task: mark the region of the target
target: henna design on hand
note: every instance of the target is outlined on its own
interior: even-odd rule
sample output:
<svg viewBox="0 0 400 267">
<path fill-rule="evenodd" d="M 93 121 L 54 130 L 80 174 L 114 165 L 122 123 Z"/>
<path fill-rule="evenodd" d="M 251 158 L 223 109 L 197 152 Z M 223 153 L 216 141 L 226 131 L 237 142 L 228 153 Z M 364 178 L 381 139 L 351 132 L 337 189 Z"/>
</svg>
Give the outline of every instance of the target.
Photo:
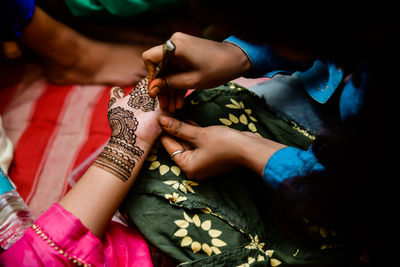
<svg viewBox="0 0 400 267">
<path fill-rule="evenodd" d="M 136 109 L 140 109 L 145 112 L 154 111 L 157 106 L 157 99 L 154 99 L 149 96 L 147 86 L 148 88 L 148 78 L 146 77 L 139 82 L 135 88 L 135 89 L 130 92 L 130 96 L 131 96 L 128 102 L 128 106 L 129 106 Z"/>
<path fill-rule="evenodd" d="M 123 89 L 119 87 L 113 87 L 110 92 L 110 100 L 108 106 L 108 120 L 112 132 L 110 140 L 102 152 L 93 164 L 111 173 L 116 176 L 124 182 L 129 179 L 137 161 L 144 155 L 144 151 L 140 147 L 136 146 L 136 133 L 139 123 L 135 116 L 134 112 L 123 106 L 127 105 L 131 108 L 140 109 L 145 112 L 152 111 L 157 107 L 157 99 L 153 99 L 149 96 L 147 91 L 148 79 L 146 78 L 138 83 L 134 90 L 130 93 L 128 103 L 126 103 L 125 93 Z M 113 108 L 112 107 L 118 100 L 120 104 Z M 119 101 L 121 99 L 124 101 Z"/>
<path fill-rule="evenodd" d="M 108 104 L 108 109 L 115 103 L 117 99 L 124 97 L 125 93 L 123 89 L 119 87 L 113 87 L 111 90 L 111 95 L 110 100 Z"/>
<path fill-rule="evenodd" d="M 128 180 L 135 165 L 135 160 L 139 160 L 144 153 L 138 146 L 135 146 L 136 140 L 135 132 L 139 124 L 132 111 L 126 110 L 121 107 L 115 107 L 117 108 L 110 109 L 108 113 L 108 119 L 112 131 L 111 138 L 109 142 L 93 165 L 95 165 L 108 171 L 120 178 L 124 182 Z"/>
</svg>

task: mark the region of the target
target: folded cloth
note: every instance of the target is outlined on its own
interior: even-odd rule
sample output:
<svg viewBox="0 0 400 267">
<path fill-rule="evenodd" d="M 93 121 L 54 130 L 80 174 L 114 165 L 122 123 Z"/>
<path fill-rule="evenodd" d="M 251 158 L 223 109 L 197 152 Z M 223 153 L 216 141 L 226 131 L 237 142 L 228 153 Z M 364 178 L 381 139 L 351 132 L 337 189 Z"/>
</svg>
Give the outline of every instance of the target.
<svg viewBox="0 0 400 267">
<path fill-rule="evenodd" d="M 336 250 L 330 245 L 332 241 L 328 231 L 322 231 L 322 237 L 317 230 L 311 232 L 318 235 L 316 240 L 310 238 L 301 243 L 286 239 L 279 231 L 279 227 L 274 220 L 274 213 L 271 205 L 273 192 L 258 175 L 246 169 L 241 169 L 202 181 L 194 181 L 187 178 L 162 147 L 156 145 L 148 157 L 145 165 L 125 201 L 121 210 L 124 215 L 134 223 L 148 240 L 157 248 L 175 260 L 189 266 L 246 266 L 259 264 L 263 266 L 290 266 L 294 264 L 309 266 L 323 266 L 343 260 L 342 251 Z M 190 119 L 202 126 L 217 125 L 224 125 L 243 131 L 248 131 L 282 143 L 304 149 L 309 147 L 313 139 L 310 134 L 284 118 L 276 115 L 267 107 L 264 100 L 233 82 L 215 89 L 195 91 L 187 97 L 185 107 L 176 115 L 183 120 Z"/>
</svg>

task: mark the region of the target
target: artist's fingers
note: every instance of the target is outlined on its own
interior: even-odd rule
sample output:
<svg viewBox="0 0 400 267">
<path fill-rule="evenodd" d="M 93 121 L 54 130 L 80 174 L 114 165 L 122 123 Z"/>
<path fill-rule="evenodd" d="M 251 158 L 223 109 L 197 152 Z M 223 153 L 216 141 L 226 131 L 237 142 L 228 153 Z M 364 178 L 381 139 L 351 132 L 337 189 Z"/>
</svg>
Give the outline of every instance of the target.
<svg viewBox="0 0 400 267">
<path fill-rule="evenodd" d="M 187 141 L 185 141 L 180 139 L 178 140 L 177 140 L 181 145 L 184 149 L 186 152 L 186 150 L 190 150 L 194 149 L 194 146 L 190 143 Z"/>
<path fill-rule="evenodd" d="M 112 89 L 111 87 L 110 94 L 110 98 L 114 97 L 118 99 L 121 98 L 123 98 L 125 95 L 125 91 L 120 87 L 113 87 Z"/>
<path fill-rule="evenodd" d="M 165 88 L 164 87 L 164 83 L 163 79 L 159 78 L 158 78 L 156 79 L 155 79 L 150 82 L 149 81 L 148 89 L 148 93 L 150 97 L 154 98 L 162 92 L 161 89 Z M 164 93 L 167 90 L 163 90 Z"/>
<path fill-rule="evenodd" d="M 158 96 L 159 106 L 160 104 L 160 109 L 163 111 L 168 112 L 169 106 L 169 97 L 168 93 L 160 93 Z"/>
<path fill-rule="evenodd" d="M 199 124 L 192 120 L 186 120 L 185 122 L 191 125 L 201 127 Z"/>
<path fill-rule="evenodd" d="M 148 90 L 150 97 L 154 98 L 157 96 L 159 96 L 160 105 L 161 109 L 170 113 L 174 113 L 177 109 L 181 109 L 184 104 L 184 97 L 187 91 L 188 90 L 176 90 L 166 87 L 169 85 L 166 85 L 165 79 L 161 78 L 157 78 L 149 83 Z M 163 95 L 162 99 L 163 97 L 164 99 L 167 94 L 168 98 L 168 101 L 164 100 L 160 100 L 160 95 Z M 167 101 L 168 103 L 168 108 L 167 105 Z M 160 103 L 163 102 L 163 104 Z"/>
<path fill-rule="evenodd" d="M 173 114 L 174 113 L 176 109 L 175 104 L 175 90 L 170 90 L 169 93 L 169 97 L 168 102 L 169 100 L 169 106 L 168 110 L 170 114 Z"/>
<path fill-rule="evenodd" d="M 192 151 L 187 149 L 180 144 L 180 142 L 179 142 L 172 137 L 168 135 L 165 134 L 161 136 L 160 140 L 163 146 L 167 152 L 175 162 L 179 165 L 181 165 L 186 157 L 191 153 L 192 153 Z"/>
<path fill-rule="evenodd" d="M 178 109 L 182 108 L 184 104 L 184 100 L 187 90 L 177 90 L 175 93 L 175 103 L 176 109 Z"/>
<path fill-rule="evenodd" d="M 164 115 L 160 115 L 158 119 L 160 124 L 165 131 L 172 135 L 189 142 L 192 143 L 195 141 L 199 132 L 200 127 L 197 127 L 183 122 L 168 116 Z"/>
<path fill-rule="evenodd" d="M 145 64 L 145 68 L 147 71 L 147 76 L 149 84 L 152 80 L 153 80 L 155 76 L 155 72 L 156 68 L 155 64 L 149 61 L 146 61 Z"/>
<path fill-rule="evenodd" d="M 159 45 L 151 48 L 142 53 L 142 58 L 145 63 L 149 61 L 157 65 L 162 61 L 163 55 L 163 45 Z"/>
<path fill-rule="evenodd" d="M 184 72 L 171 74 L 164 77 L 155 79 L 151 81 L 148 88 L 149 88 L 149 95 L 152 92 L 150 91 L 157 90 L 153 87 L 158 87 L 159 92 L 163 92 L 169 90 L 172 88 L 176 90 L 183 90 L 186 92 L 187 89 L 194 88 L 196 87 L 196 84 L 198 84 L 199 76 L 198 72 L 192 71 L 188 71 L 190 72 Z"/>
</svg>

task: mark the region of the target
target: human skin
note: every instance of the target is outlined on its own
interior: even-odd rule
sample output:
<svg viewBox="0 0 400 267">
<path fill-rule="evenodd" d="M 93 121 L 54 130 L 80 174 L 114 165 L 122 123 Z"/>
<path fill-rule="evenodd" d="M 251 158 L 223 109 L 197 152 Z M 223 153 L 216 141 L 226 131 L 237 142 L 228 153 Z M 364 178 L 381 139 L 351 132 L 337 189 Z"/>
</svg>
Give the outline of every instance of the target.
<svg viewBox="0 0 400 267">
<path fill-rule="evenodd" d="M 147 80 L 143 80 L 129 95 L 124 96 L 124 91 L 117 87 L 110 89 L 110 102 L 108 116 L 112 133 L 109 142 L 97 159 L 68 193 L 60 200 L 59 204 L 80 219 L 84 225 L 98 237 L 102 236 L 110 220 L 122 202 L 136 178 L 147 156 L 155 141 L 161 133 L 161 128 L 156 120 L 161 112 L 156 100 L 149 97 L 147 93 Z M 124 168 L 121 163 L 121 159 L 124 159 L 129 168 Z"/>
<path fill-rule="evenodd" d="M 184 152 L 174 156 L 175 161 L 189 178 L 202 179 L 240 167 L 246 167 L 261 175 L 265 164 L 274 153 L 285 146 L 248 132 L 242 132 L 223 126 L 200 127 L 188 124 L 164 115 L 159 118 L 160 126 L 170 135 L 162 135 L 161 142 L 171 156 L 175 151 L 184 150 Z M 175 64 L 179 65 L 180 72 L 171 74 L 161 78 L 150 80 L 149 87 L 149 95 L 153 97 L 158 96 L 162 110 L 172 113 L 183 104 L 183 95 L 175 93 L 189 88 L 198 89 L 205 89 L 214 87 L 241 76 L 250 70 L 251 65 L 249 59 L 240 48 L 232 44 L 213 41 L 195 37 L 181 33 L 176 33 L 169 39 L 176 45 L 175 56 Z M 162 45 L 146 51 L 143 56 L 147 69 L 151 69 L 162 60 Z"/>
<path fill-rule="evenodd" d="M 121 86 L 131 85 L 136 83 L 146 75 L 143 62 L 141 59 L 141 53 L 150 47 L 147 45 L 132 44 L 128 45 L 104 43 L 89 39 L 51 17 L 39 7 L 36 7 L 31 21 L 22 33 L 21 43 L 30 48 L 40 56 L 43 62 L 45 76 L 52 82 L 58 84 L 100 84 L 113 85 L 117 84 Z"/>
<path fill-rule="evenodd" d="M 178 166 L 182 169 L 189 178 L 200 179 L 204 179 L 240 167 L 246 167 L 261 175 L 265 164 L 276 151 L 285 147 L 285 145 L 266 139 L 249 132 L 242 132 L 223 126 L 200 127 L 186 123 L 165 115 L 160 115 L 159 122 L 162 128 L 168 135 L 162 135 L 161 141 L 167 152 L 171 155 L 176 151 L 185 151 L 182 153 L 176 154 L 173 159 Z"/>
<path fill-rule="evenodd" d="M 188 89 L 205 89 L 215 87 L 244 75 L 251 69 L 251 62 L 245 53 L 236 45 L 226 42 L 219 42 L 201 38 L 178 32 L 172 35 L 170 39 L 175 45 L 175 65 L 178 65 L 179 71 L 173 73 L 157 79 L 150 79 L 149 88 L 149 95 L 153 97 L 158 96 L 162 110 L 172 113 L 183 106 L 184 93 Z M 274 45 L 276 52 L 286 59 L 295 62 L 303 62 L 312 61 L 313 57 L 309 54 L 282 43 Z M 146 51 L 142 54 L 142 58 L 149 73 L 162 61 L 162 46 L 156 46 Z"/>
<path fill-rule="evenodd" d="M 175 45 L 175 64 L 179 66 L 180 71 L 154 80 L 150 79 L 149 84 L 149 95 L 152 97 L 158 96 L 160 104 L 162 110 L 172 113 L 183 105 L 183 100 L 184 94 L 180 93 L 183 89 L 184 93 L 187 89 L 201 89 L 212 88 L 241 76 L 249 70 L 251 65 L 249 60 L 242 50 L 233 44 L 213 41 L 188 35 L 183 33 L 177 32 L 172 35 L 170 39 Z M 162 59 L 162 46 L 156 46 L 144 52 L 142 56 L 148 70 L 151 66 L 158 65 Z"/>
</svg>

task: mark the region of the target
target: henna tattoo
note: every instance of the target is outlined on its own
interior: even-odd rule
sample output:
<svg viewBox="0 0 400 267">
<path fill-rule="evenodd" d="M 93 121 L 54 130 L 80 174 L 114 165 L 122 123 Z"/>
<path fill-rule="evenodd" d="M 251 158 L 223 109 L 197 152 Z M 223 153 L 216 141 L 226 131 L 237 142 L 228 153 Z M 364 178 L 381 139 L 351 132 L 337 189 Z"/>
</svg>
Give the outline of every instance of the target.
<svg viewBox="0 0 400 267">
<path fill-rule="evenodd" d="M 116 103 L 116 98 L 115 97 L 111 97 L 109 102 L 108 105 L 109 110 L 111 106 L 115 103 Z"/>
<path fill-rule="evenodd" d="M 148 94 L 147 86 L 148 88 L 148 78 L 144 78 L 139 82 L 135 88 L 135 89 L 130 92 L 130 98 L 128 102 L 128 106 L 129 106 L 136 109 L 140 109 L 145 112 L 154 111 L 157 106 L 157 99 L 152 99 Z"/>
<path fill-rule="evenodd" d="M 137 119 L 134 116 L 133 112 L 124 109 L 120 107 L 116 107 L 108 111 L 108 118 L 110 126 L 112 130 L 111 138 L 121 139 L 129 143 L 136 142 L 136 137 L 134 133 L 136 131 L 138 123 Z"/>
<path fill-rule="evenodd" d="M 125 182 L 129 179 L 135 164 L 135 160 L 139 160 L 144 153 L 144 151 L 137 146 L 135 146 L 136 140 L 135 132 L 139 123 L 135 117 L 133 112 L 122 108 L 121 106 L 108 110 L 108 119 L 112 132 L 110 141 L 93 164 L 112 173 Z"/>
<path fill-rule="evenodd" d="M 128 158 L 122 153 L 117 150 L 112 149 L 106 146 L 103 151 L 96 160 L 93 165 L 97 166 L 111 173 L 119 178 L 124 182 L 128 180 L 135 164 L 134 160 Z"/>
<path fill-rule="evenodd" d="M 144 155 L 144 151 L 140 147 L 136 146 L 136 138 L 135 131 L 137 130 L 139 123 L 135 117 L 133 112 L 118 105 L 114 108 L 111 108 L 118 100 L 123 98 L 125 104 L 126 102 L 124 97 L 125 93 L 123 89 L 118 87 L 113 87 L 110 92 L 111 94 L 108 106 L 108 121 L 112 131 L 110 140 L 102 152 L 93 164 L 111 173 L 116 176 L 124 182 L 125 182 L 129 179 L 137 161 Z M 150 111 L 154 111 L 157 106 L 157 99 L 153 99 L 149 96 L 147 91 L 148 79 L 142 79 L 130 94 L 127 105 L 132 108 L 139 109 L 146 112 Z"/>
<path fill-rule="evenodd" d="M 125 92 L 122 88 L 118 87 L 113 87 L 112 90 L 112 94 L 117 98 L 119 98 L 124 97 L 125 93 Z"/>
<path fill-rule="evenodd" d="M 113 87 L 111 90 L 111 96 L 110 100 L 108 104 L 108 110 L 116 101 L 116 100 L 124 96 L 125 94 L 124 90 L 122 88 L 118 87 Z"/>
</svg>

